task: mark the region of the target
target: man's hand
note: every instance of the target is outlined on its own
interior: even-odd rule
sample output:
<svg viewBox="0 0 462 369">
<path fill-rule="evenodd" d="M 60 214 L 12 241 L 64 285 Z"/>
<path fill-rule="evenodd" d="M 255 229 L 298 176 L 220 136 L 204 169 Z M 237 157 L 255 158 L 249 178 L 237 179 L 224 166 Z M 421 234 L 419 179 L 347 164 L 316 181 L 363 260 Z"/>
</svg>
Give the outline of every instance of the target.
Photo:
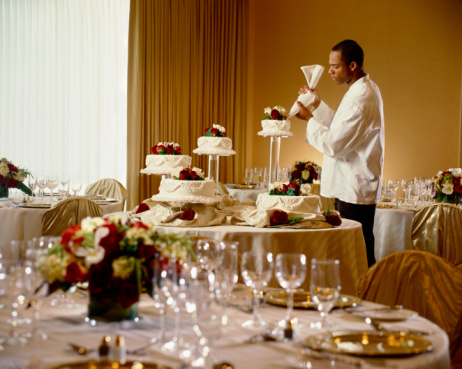
<svg viewBox="0 0 462 369">
<path fill-rule="evenodd" d="M 301 103 L 301 102 L 298 101 L 296 102 L 300 108 L 300 111 L 296 115 L 297 118 L 307 121 L 313 117 L 313 115 L 310 110 Z"/>
</svg>

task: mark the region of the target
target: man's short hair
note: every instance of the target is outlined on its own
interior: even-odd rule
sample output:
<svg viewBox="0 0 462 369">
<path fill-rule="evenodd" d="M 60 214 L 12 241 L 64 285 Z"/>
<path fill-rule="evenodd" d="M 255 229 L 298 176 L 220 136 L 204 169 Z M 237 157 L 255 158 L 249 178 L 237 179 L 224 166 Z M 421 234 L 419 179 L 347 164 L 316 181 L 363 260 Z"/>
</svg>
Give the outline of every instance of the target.
<svg viewBox="0 0 462 369">
<path fill-rule="evenodd" d="M 364 59 L 364 53 L 362 49 L 356 41 L 346 39 L 340 42 L 333 47 L 332 51 L 341 51 L 341 60 L 344 61 L 348 67 L 353 61 L 357 63 L 360 68 L 362 68 Z"/>
</svg>

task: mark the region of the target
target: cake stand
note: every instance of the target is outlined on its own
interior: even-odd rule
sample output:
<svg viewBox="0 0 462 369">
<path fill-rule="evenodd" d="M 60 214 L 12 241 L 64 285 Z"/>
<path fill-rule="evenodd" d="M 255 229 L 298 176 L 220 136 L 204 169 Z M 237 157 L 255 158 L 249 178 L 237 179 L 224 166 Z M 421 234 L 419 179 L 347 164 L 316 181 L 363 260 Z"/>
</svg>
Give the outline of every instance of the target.
<svg viewBox="0 0 462 369">
<path fill-rule="evenodd" d="M 281 138 L 290 136 L 293 134 L 290 132 L 283 132 L 271 133 L 262 131 L 257 134 L 264 137 L 271 137 L 270 158 L 270 166 L 269 179 L 269 183 L 273 183 L 278 181 L 279 167 L 280 148 Z"/>
<path fill-rule="evenodd" d="M 222 154 L 224 153 L 219 154 L 205 153 L 197 153 L 200 155 L 205 154 L 209 156 L 208 165 L 208 174 L 207 178 L 214 181 L 215 183 L 215 194 L 218 195 L 219 183 L 219 160 L 220 156 L 229 156 L 235 154 L 234 150 L 229 150 L 229 154 Z"/>
</svg>

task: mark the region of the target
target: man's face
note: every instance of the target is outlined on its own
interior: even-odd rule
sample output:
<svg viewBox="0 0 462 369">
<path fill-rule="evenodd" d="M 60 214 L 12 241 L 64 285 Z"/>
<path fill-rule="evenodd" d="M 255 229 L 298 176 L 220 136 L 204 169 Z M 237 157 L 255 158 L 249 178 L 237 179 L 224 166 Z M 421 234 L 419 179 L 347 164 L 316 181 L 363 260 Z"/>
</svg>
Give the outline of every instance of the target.
<svg viewBox="0 0 462 369">
<path fill-rule="evenodd" d="M 341 51 L 331 51 L 329 58 L 329 65 L 330 63 L 329 73 L 336 84 L 350 83 L 348 82 L 352 80 L 353 75 L 352 71 L 346 66 L 345 62 L 341 60 Z"/>
</svg>

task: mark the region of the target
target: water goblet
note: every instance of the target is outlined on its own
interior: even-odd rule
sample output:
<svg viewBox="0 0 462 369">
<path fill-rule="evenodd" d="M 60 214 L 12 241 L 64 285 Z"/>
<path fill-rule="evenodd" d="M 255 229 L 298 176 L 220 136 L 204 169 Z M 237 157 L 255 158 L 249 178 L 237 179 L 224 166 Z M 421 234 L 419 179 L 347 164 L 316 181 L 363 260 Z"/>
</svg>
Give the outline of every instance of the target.
<svg viewBox="0 0 462 369">
<path fill-rule="evenodd" d="M 34 195 L 34 192 L 38 186 L 37 185 L 36 174 L 35 176 L 31 173 L 28 177 L 28 185 L 31 190 L 33 195 Z"/>
<path fill-rule="evenodd" d="M 245 183 L 248 185 L 252 183 L 253 177 L 253 169 L 251 168 L 245 168 Z"/>
<path fill-rule="evenodd" d="M 296 253 L 281 253 L 276 256 L 275 273 L 276 278 L 281 286 L 286 290 L 288 297 L 286 319 L 279 323 L 285 328 L 288 322 L 292 322 L 293 304 L 293 295 L 294 289 L 298 288 L 302 284 L 306 277 L 307 270 L 306 257 L 304 254 Z"/>
<path fill-rule="evenodd" d="M 311 263 L 310 292 L 312 300 L 316 303 L 321 315 L 321 321 L 313 324 L 312 327 L 317 328 L 327 328 L 329 325 L 328 314 L 339 297 L 341 287 L 339 269 L 339 260 L 329 259 L 320 259 L 312 258 Z"/>
<path fill-rule="evenodd" d="M 255 167 L 254 170 L 254 181 L 256 184 L 256 188 L 262 188 L 262 178 L 263 172 L 262 168 L 258 167 Z"/>
<path fill-rule="evenodd" d="M 223 245 L 219 241 L 211 239 L 199 239 L 196 246 L 196 256 L 201 266 L 205 270 L 207 270 L 212 287 L 213 286 L 215 275 L 214 271 L 217 265 L 221 263 L 223 256 Z"/>
<path fill-rule="evenodd" d="M 399 187 L 399 181 L 397 180 L 393 180 L 389 179 L 387 183 L 387 188 L 391 190 L 392 192 L 393 200 L 396 201 L 397 199 L 397 195 L 396 191 Z"/>
<path fill-rule="evenodd" d="M 70 182 L 70 178 L 69 174 L 65 173 L 59 175 L 59 181 L 58 192 L 61 199 L 65 198 L 68 195 L 69 191 Z"/>
<path fill-rule="evenodd" d="M 77 196 L 78 192 L 81 190 L 82 184 L 82 176 L 80 175 L 73 175 L 71 179 L 71 188 L 74 194 L 74 196 Z"/>
<path fill-rule="evenodd" d="M 37 172 L 37 185 L 39 189 L 39 193 L 41 198 L 41 202 L 43 205 L 44 195 L 44 190 L 47 186 L 46 175 L 42 172 Z"/>
<path fill-rule="evenodd" d="M 51 204 L 52 204 L 54 200 L 53 195 L 53 191 L 58 185 L 58 176 L 54 173 L 50 174 L 48 174 L 46 178 L 46 185 L 50 190 L 50 200 Z"/>
<path fill-rule="evenodd" d="M 274 263 L 272 253 L 261 252 L 261 253 L 248 251 L 243 253 L 241 265 L 241 273 L 243 278 L 244 284 L 252 289 L 253 293 L 253 318 L 243 323 L 242 326 L 250 328 L 260 328 L 266 325 L 266 322 L 261 319 L 259 312 L 259 300 L 261 289 L 268 283 L 272 276 Z"/>
</svg>

